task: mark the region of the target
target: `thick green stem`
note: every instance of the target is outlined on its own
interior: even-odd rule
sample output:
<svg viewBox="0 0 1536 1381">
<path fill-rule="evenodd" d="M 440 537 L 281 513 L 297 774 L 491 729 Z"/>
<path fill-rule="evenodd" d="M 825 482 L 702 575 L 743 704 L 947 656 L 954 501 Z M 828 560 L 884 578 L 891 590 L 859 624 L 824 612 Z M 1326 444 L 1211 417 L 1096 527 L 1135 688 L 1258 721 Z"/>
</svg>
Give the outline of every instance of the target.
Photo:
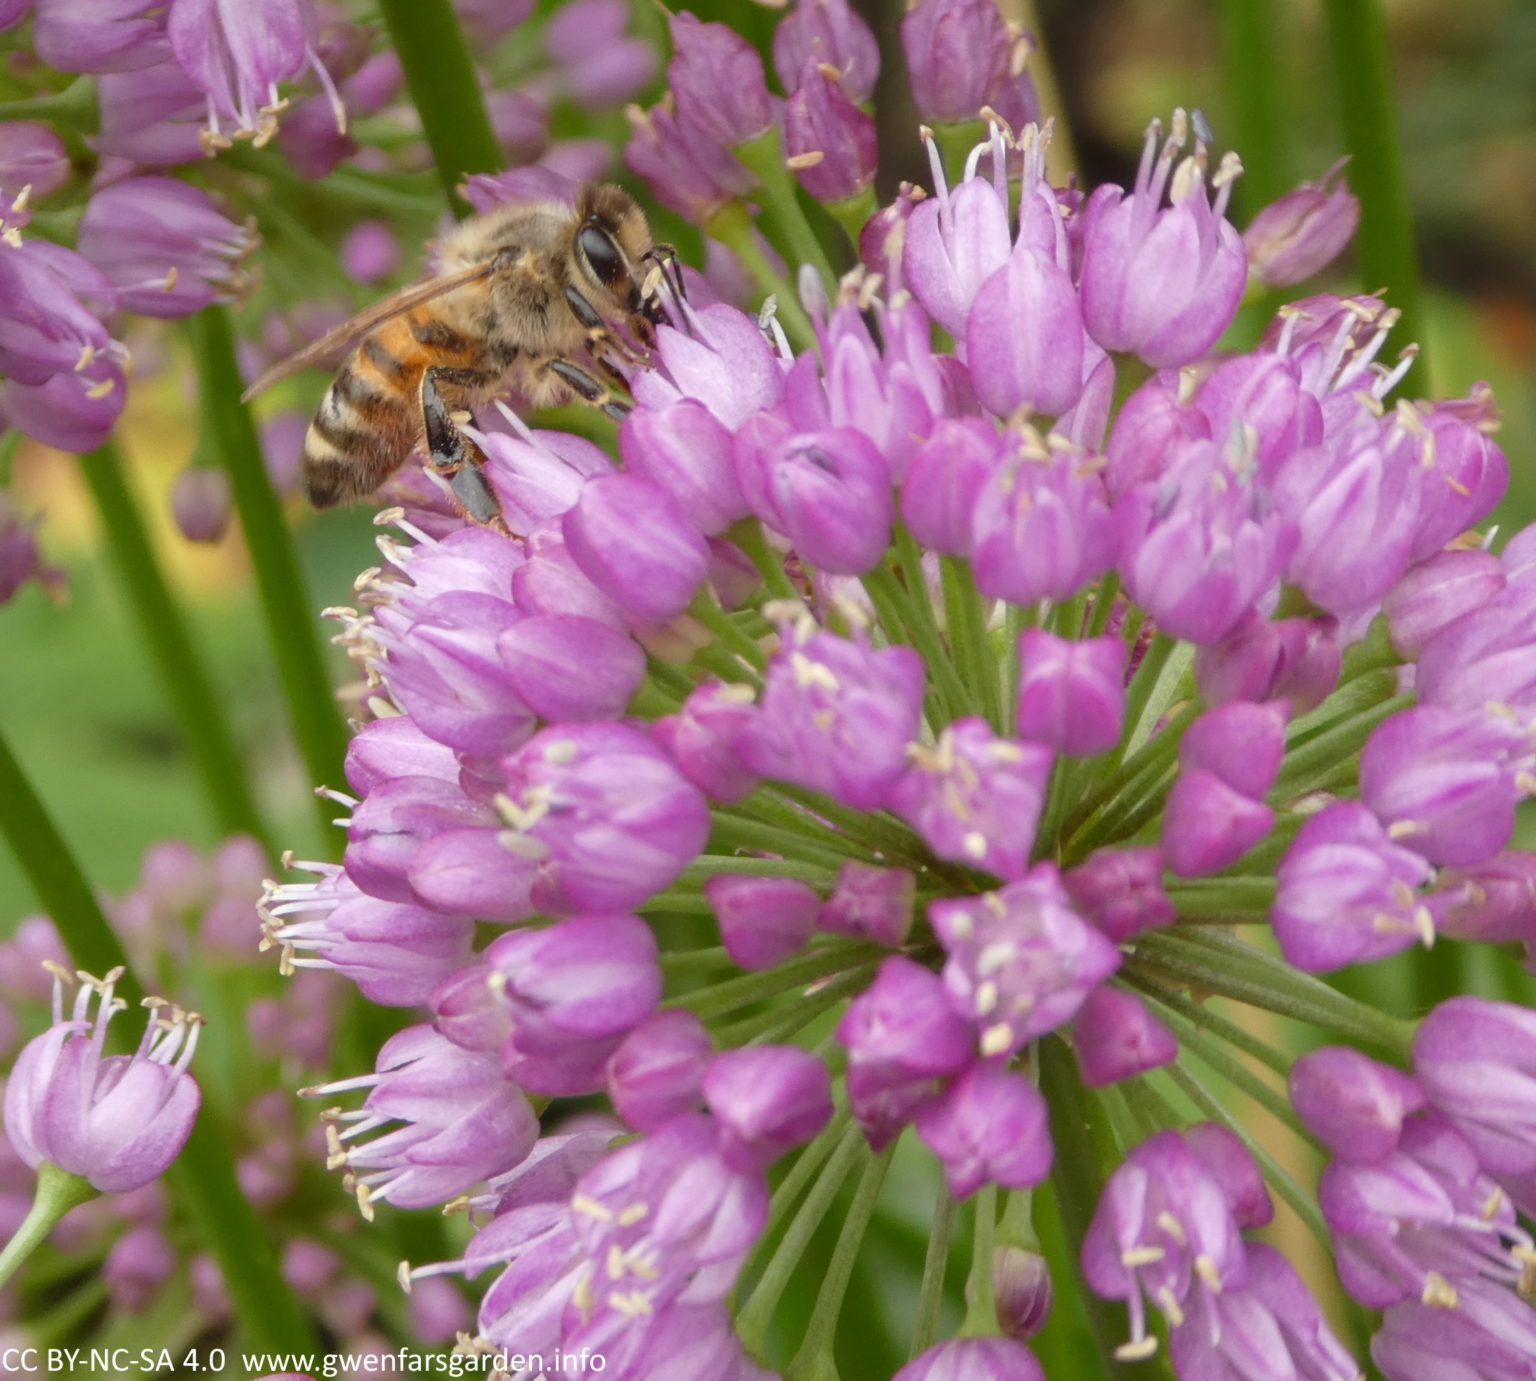
<svg viewBox="0 0 1536 1381">
<path fill-rule="evenodd" d="M 836 1374 L 833 1362 L 833 1341 L 849 1282 L 872 1217 L 894 1150 L 894 1143 L 875 1157 L 864 1169 L 831 1258 L 823 1269 L 822 1282 L 803 1343 L 787 1370 L 788 1381 L 817 1381 Z"/>
<path fill-rule="evenodd" d="M 817 269 L 829 291 L 836 279 L 830 260 L 798 199 L 798 190 L 794 178 L 784 163 L 781 139 L 777 128 L 771 128 L 734 150 L 738 157 L 759 179 L 762 205 L 773 215 L 788 242 L 786 247 L 795 262 L 810 265 Z"/>
<path fill-rule="evenodd" d="M 123 475 L 121 456 L 111 444 L 79 457 L 81 469 L 92 492 L 123 587 L 137 617 L 143 638 L 160 674 L 164 691 L 177 720 L 188 751 L 222 832 L 252 834 L 272 853 L 272 839 L 259 816 L 245 763 L 234 744 L 217 691 L 193 643 L 190 630 L 151 545 L 142 513 Z"/>
<path fill-rule="evenodd" d="M 68 1212 L 95 1197 L 98 1193 L 85 1178 L 63 1171 L 47 1161 L 39 1166 L 34 1201 L 26 1217 L 0 1252 L 0 1286 L 4 1285 Z"/>
<path fill-rule="evenodd" d="M 205 1242 L 221 1269 L 247 1346 L 304 1351 L 314 1345 L 308 1322 L 281 1274 L 270 1240 L 235 1178 L 236 1154 L 218 1121 L 215 1109 L 205 1103 L 185 1147 L 168 1173 L 177 1197 L 191 1208 Z M 100 975 L 120 966 L 126 970 L 115 985 L 116 994 L 133 1006 L 145 995 L 75 858 L 5 742 L 0 735 L 0 831 L 52 919 L 75 965 Z"/>
<path fill-rule="evenodd" d="M 407 84 L 451 208 L 461 218 L 469 209 L 458 190 L 468 174 L 497 172 L 506 163 L 486 109 L 471 52 L 451 0 L 379 0 L 379 7 L 390 33 L 393 49 L 400 57 Z"/>
<path fill-rule="evenodd" d="M 223 308 L 210 308 L 192 319 L 200 384 L 200 398 L 209 439 L 231 477 L 234 498 L 255 572 L 267 630 L 293 730 L 308 775 L 314 785 L 339 785 L 348 739 L 326 669 L 313 602 L 307 590 L 287 523 L 266 471 L 253 419 L 241 399 L 242 384 L 229 317 Z M 324 838 L 328 836 L 334 807 L 324 800 L 316 800 Z"/>
<path fill-rule="evenodd" d="M 1388 302 L 1402 313 L 1398 340 L 1420 345 L 1419 359 L 1401 386 L 1411 395 L 1428 375 L 1418 256 L 1413 234 L 1413 214 L 1406 191 L 1393 85 L 1392 57 L 1380 0 L 1323 0 L 1346 146 L 1352 156 L 1347 179 L 1361 202 L 1361 222 L 1353 243 L 1365 290 L 1385 289 Z"/>
<path fill-rule="evenodd" d="M 1274 0 L 1222 0 L 1220 7 L 1226 85 L 1234 122 L 1230 144 L 1241 152 L 1245 170 L 1234 189 L 1234 198 L 1248 218 L 1289 190 L 1294 182 L 1290 153 L 1292 123 L 1284 97 L 1283 65 L 1277 61 L 1283 7 Z"/>
</svg>

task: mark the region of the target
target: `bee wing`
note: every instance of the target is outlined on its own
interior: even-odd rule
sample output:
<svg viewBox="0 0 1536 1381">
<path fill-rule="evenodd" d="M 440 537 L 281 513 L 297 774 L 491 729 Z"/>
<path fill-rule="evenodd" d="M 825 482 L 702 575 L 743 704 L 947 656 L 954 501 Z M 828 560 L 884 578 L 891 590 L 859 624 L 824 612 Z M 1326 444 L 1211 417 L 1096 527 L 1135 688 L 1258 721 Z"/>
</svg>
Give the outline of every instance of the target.
<svg viewBox="0 0 1536 1381">
<path fill-rule="evenodd" d="M 489 274 L 494 266 L 490 260 L 454 272 L 437 276 L 399 290 L 334 328 L 321 338 L 264 371 L 242 394 L 242 401 L 246 403 L 282 380 L 310 366 L 324 361 L 355 345 L 365 336 L 388 320 Z"/>
</svg>

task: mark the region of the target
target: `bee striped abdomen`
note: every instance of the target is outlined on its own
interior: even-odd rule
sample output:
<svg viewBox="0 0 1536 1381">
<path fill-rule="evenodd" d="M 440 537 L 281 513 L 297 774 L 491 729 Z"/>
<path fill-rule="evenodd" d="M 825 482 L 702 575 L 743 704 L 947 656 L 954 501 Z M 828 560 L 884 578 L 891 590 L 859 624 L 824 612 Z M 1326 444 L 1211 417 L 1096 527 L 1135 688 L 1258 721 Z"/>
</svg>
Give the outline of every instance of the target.
<svg viewBox="0 0 1536 1381">
<path fill-rule="evenodd" d="M 364 339 L 340 369 L 321 401 L 304 441 L 304 482 L 307 496 L 316 507 L 326 507 L 371 493 L 402 464 L 421 434 L 419 391 L 424 371 L 430 366 L 462 367 L 473 364 L 480 352 L 477 346 L 424 307 L 387 322 Z"/>
</svg>

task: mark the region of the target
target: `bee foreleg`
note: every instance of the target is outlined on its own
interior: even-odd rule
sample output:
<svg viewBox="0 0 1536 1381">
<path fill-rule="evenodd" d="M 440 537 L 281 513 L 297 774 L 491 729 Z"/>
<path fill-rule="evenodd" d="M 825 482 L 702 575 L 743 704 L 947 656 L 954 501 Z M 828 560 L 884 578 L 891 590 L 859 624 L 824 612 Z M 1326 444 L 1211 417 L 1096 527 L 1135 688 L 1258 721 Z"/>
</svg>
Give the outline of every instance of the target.
<svg viewBox="0 0 1536 1381">
<path fill-rule="evenodd" d="M 423 374 L 420 393 L 424 437 L 429 468 L 445 481 L 453 497 L 469 520 L 507 532 L 499 502 L 483 470 L 484 457 L 477 446 L 460 429 L 439 387 L 438 380 L 469 387 L 482 377 L 478 371 L 429 367 Z M 475 374 L 476 380 L 458 377 Z"/>
<path fill-rule="evenodd" d="M 570 360 L 557 357 L 549 360 L 545 367 L 570 387 L 581 400 L 604 411 L 613 420 L 621 422 L 628 416 L 631 410 L 630 405 L 616 398 L 612 391 L 595 377 L 590 371 Z"/>
</svg>

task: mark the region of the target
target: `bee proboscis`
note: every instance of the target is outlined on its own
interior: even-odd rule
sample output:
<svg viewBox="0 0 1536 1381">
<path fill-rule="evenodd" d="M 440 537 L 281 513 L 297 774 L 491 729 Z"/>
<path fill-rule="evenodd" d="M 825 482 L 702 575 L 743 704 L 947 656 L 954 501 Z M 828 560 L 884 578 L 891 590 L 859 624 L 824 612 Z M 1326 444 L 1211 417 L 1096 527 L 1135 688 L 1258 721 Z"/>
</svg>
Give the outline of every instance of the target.
<svg viewBox="0 0 1536 1381">
<path fill-rule="evenodd" d="M 504 391 L 515 389 L 534 407 L 556 405 L 574 396 L 621 419 L 627 409 L 597 373 L 623 383 L 617 363 L 641 364 L 657 323 L 666 319 L 658 296 L 671 247 L 654 244 L 642 210 L 627 193 L 612 184 L 580 186 L 573 205 L 550 201 L 512 203 L 468 218 L 440 241 L 441 273 L 389 296 L 261 375 L 244 394 L 247 400 L 288 376 L 352 347 L 317 408 L 303 445 L 302 470 L 305 494 L 318 509 L 364 497 L 379 487 L 418 445 L 427 453 L 429 467 L 445 478 L 467 515 L 478 522 L 497 522 L 500 509 L 480 467 L 483 457 L 455 420 Z"/>
</svg>

